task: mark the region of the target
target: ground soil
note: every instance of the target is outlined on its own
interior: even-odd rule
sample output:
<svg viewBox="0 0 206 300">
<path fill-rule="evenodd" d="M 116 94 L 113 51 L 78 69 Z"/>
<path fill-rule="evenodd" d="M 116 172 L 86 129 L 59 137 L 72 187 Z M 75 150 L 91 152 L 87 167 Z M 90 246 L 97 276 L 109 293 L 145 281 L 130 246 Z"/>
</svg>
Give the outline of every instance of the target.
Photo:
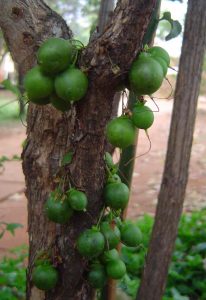
<svg viewBox="0 0 206 300">
<path fill-rule="evenodd" d="M 128 217 L 135 218 L 146 213 L 150 214 L 154 214 L 157 201 L 157 197 L 161 182 L 161 178 L 163 170 L 172 109 L 173 100 L 157 100 L 160 111 L 155 114 L 155 123 L 149 131 L 149 135 L 152 143 L 152 148 L 149 153 L 142 156 L 136 159 L 131 194 L 131 199 L 128 210 Z M 16 235 L 13 237 L 8 232 L 0 241 L 0 257 L 8 253 L 8 249 L 24 244 L 28 244 L 27 227 L 27 201 L 24 195 L 25 184 L 20 161 L 6 162 L 0 174 L 0 222 L 10 222 L 21 223 L 24 227 L 16 231 Z M 190 211 L 206 207 L 206 147 L 206 128 L 205 124 L 206 116 L 206 98 L 200 96 L 199 101 L 193 145 L 190 168 L 190 173 L 185 202 L 184 211 Z M 15 154 L 20 155 L 22 150 L 22 143 L 26 137 L 25 128 L 20 122 L 0 123 L 0 156 L 5 155 L 10 158 Z M 137 156 L 146 152 L 149 147 L 149 143 L 144 131 L 140 131 L 138 141 Z"/>
</svg>

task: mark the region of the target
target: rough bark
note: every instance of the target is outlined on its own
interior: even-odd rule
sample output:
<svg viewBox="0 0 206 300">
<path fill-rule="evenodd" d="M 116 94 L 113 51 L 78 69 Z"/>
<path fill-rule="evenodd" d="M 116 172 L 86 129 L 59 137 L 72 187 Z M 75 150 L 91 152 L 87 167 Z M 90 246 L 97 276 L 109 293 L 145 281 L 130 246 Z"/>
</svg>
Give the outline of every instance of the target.
<svg viewBox="0 0 206 300">
<path fill-rule="evenodd" d="M 149 0 L 146 5 L 144 0 L 123 0 L 118 2 L 111 23 L 100 37 L 90 43 L 83 53 L 79 62 L 80 67 L 87 70 L 90 84 L 87 95 L 68 112 L 63 114 L 54 109 L 49 105 L 42 107 L 30 104 L 28 114 L 27 143 L 23 153 L 23 167 L 26 180 L 26 193 L 28 200 L 28 224 L 30 249 L 29 254 L 29 264 L 27 278 L 27 299 L 38 300 L 92 299 L 92 290 L 83 277 L 87 265 L 86 261 L 79 256 L 75 249 L 75 242 L 79 233 L 96 222 L 103 204 L 101 196 L 104 183 L 105 171 L 103 156 L 105 149 L 105 138 L 104 134 L 105 126 L 111 116 L 112 104 L 115 92 L 115 88 L 127 71 L 132 61 L 141 47 L 143 37 L 151 16 L 156 0 Z M 68 38 L 72 35 L 64 21 L 47 7 L 41 0 L 15 0 L 1 1 L 0 2 L 0 25 L 14 60 L 22 69 L 23 74 L 35 63 L 35 52 L 41 42 L 48 37 L 53 35 Z M 71 149 L 74 153 L 72 162 L 64 171 L 66 178 L 66 188 L 69 183 L 85 191 L 89 199 L 88 213 L 76 213 L 68 225 L 61 226 L 53 224 L 46 219 L 43 212 L 43 207 L 49 193 L 55 186 L 55 180 L 63 155 Z M 47 293 L 41 292 L 32 285 L 31 276 L 34 260 L 40 250 L 45 250 L 51 253 L 53 260 L 56 264 L 60 274 L 60 280 L 58 286 L 52 291 Z"/>
<path fill-rule="evenodd" d="M 174 99 L 174 105 L 168 147 L 165 166 L 158 202 L 153 231 L 148 254 L 140 288 L 137 297 L 138 300 L 160 300 L 163 296 L 168 273 L 168 269 L 177 233 L 178 223 L 181 215 L 188 176 L 188 171 L 192 144 L 195 121 L 198 96 L 201 77 L 201 72 L 206 42 L 206 4 L 205 0 L 189 0 L 185 26 L 182 51 Z"/>
</svg>

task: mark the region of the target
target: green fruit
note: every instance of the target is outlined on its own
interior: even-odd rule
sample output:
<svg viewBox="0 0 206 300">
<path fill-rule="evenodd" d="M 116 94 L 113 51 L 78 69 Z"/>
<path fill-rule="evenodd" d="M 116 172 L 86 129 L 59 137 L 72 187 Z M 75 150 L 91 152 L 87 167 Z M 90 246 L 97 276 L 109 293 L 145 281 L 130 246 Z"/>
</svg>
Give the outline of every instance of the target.
<svg viewBox="0 0 206 300">
<path fill-rule="evenodd" d="M 135 60 L 132 65 L 129 72 L 129 80 L 131 89 L 138 95 L 149 95 L 153 93 L 159 89 L 162 83 L 164 77 L 163 72 L 163 70 L 160 64 L 154 59 L 150 57 L 146 57 L 144 58 Z"/>
<path fill-rule="evenodd" d="M 104 235 L 105 239 L 105 245 L 106 249 L 112 249 L 116 247 L 119 244 L 120 240 L 120 231 L 117 226 L 114 225 L 108 222 L 102 222 L 100 226 L 100 230 L 103 235 Z"/>
<path fill-rule="evenodd" d="M 89 282 L 93 288 L 97 289 L 101 288 L 106 284 L 107 278 L 106 272 L 103 266 L 99 264 L 97 265 L 92 266 L 90 272 L 88 274 L 87 278 Z"/>
<path fill-rule="evenodd" d="M 111 174 L 111 176 L 110 174 L 107 180 L 107 184 L 111 183 L 120 182 L 121 182 L 121 177 L 120 179 L 119 175 L 115 174 Z"/>
<path fill-rule="evenodd" d="M 37 53 L 37 60 L 43 72 L 47 74 L 53 75 L 63 71 L 67 68 L 72 61 L 73 56 L 74 52 L 74 48 L 71 43 L 67 40 L 60 38 L 52 37 L 45 41 L 40 47 Z"/>
<path fill-rule="evenodd" d="M 69 221 L 69 220 L 73 213 L 73 211 L 66 200 L 63 201 L 55 198 L 55 197 L 50 195 L 45 205 L 45 212 L 49 220 L 55 222 L 55 223 L 64 224 Z"/>
<path fill-rule="evenodd" d="M 106 185 L 104 189 L 104 197 L 106 205 L 114 209 L 124 209 L 127 205 L 129 198 L 129 188 L 124 183 L 120 183 L 116 182 L 118 183 L 111 183 Z"/>
<path fill-rule="evenodd" d="M 128 272 L 133 275 L 138 275 L 143 266 L 143 261 L 140 255 L 133 253 L 135 254 L 130 255 L 130 257 L 128 261 L 127 263 L 126 261 L 126 266 L 127 272 Z"/>
<path fill-rule="evenodd" d="M 41 290 L 43 290 L 47 291 L 52 289 L 56 286 L 58 279 L 58 273 L 56 269 L 53 266 L 49 265 L 39 265 L 33 269 L 32 276 L 32 280 L 35 286 Z"/>
<path fill-rule="evenodd" d="M 50 98 L 51 103 L 56 109 L 61 111 L 64 112 L 70 110 L 71 106 L 71 104 L 70 103 L 66 101 L 54 94 L 54 96 L 53 94 Z"/>
<path fill-rule="evenodd" d="M 36 66 L 27 72 L 24 79 L 24 86 L 29 100 L 34 103 L 42 105 L 47 104 L 50 102 L 49 98 L 52 93 L 53 93 L 54 85 L 53 80 L 42 73 L 39 66 Z"/>
<path fill-rule="evenodd" d="M 111 261 L 118 260 L 120 259 L 118 251 L 115 249 L 110 250 L 104 251 L 103 255 L 101 257 L 101 261 L 105 264 L 106 264 Z"/>
<path fill-rule="evenodd" d="M 149 128 L 153 124 L 154 120 L 154 114 L 151 109 L 147 106 L 141 103 L 136 105 L 135 105 L 132 112 L 132 116 L 131 118 L 133 123 L 137 128 L 141 129 L 145 129 L 145 130 Z"/>
<path fill-rule="evenodd" d="M 120 229 L 121 235 L 121 239 L 122 243 L 129 247 L 136 247 L 141 243 L 142 239 L 142 234 L 140 230 L 137 226 L 137 225 L 133 223 L 130 221 L 127 221 L 123 222 Z"/>
<path fill-rule="evenodd" d="M 35 258 L 34 264 L 35 266 L 44 265 L 51 265 L 51 260 L 48 258 L 46 258 L 46 259 L 41 257 L 36 259 Z"/>
<path fill-rule="evenodd" d="M 113 159 L 110 153 L 106 152 L 104 156 L 104 159 L 108 168 L 110 169 L 114 167 L 115 165 L 113 161 Z"/>
<path fill-rule="evenodd" d="M 70 205 L 74 210 L 81 211 L 86 210 L 87 204 L 87 198 L 86 194 L 82 192 L 75 189 L 70 189 L 68 193 L 68 200 Z"/>
<path fill-rule="evenodd" d="M 155 46 L 153 47 L 149 49 L 148 48 L 148 53 L 150 53 L 154 58 L 159 57 L 160 57 L 166 61 L 168 67 L 170 63 L 170 57 L 167 51 L 161 47 L 157 46 Z"/>
<path fill-rule="evenodd" d="M 146 58 L 151 57 L 151 54 L 145 51 L 142 52 L 141 51 L 138 57 L 138 60 L 142 59 L 146 59 L 144 58 L 148 59 Z"/>
<path fill-rule="evenodd" d="M 125 148 L 134 143 L 135 137 L 135 128 L 129 118 L 125 116 L 121 117 L 119 117 L 112 120 L 107 124 L 106 131 L 106 136 L 108 140 L 113 146 L 121 148 Z"/>
<path fill-rule="evenodd" d="M 104 250 L 105 244 L 105 240 L 104 237 L 101 232 L 98 231 L 94 229 L 87 229 L 80 235 L 77 241 L 77 249 L 82 256 L 86 256 L 85 257 L 90 259 L 99 256 Z"/>
<path fill-rule="evenodd" d="M 108 277 L 112 278 L 113 279 L 121 279 L 126 273 L 126 267 L 123 261 L 119 259 L 118 260 L 114 260 L 109 262 L 106 266 L 106 270 Z"/>
<path fill-rule="evenodd" d="M 109 170 L 111 175 L 115 175 L 118 171 L 119 167 L 118 163 L 116 164 L 114 164 L 113 167 L 109 168 L 111 169 Z"/>
<path fill-rule="evenodd" d="M 74 68 L 70 68 L 65 71 L 57 76 L 55 80 L 55 89 L 58 96 L 66 101 L 73 102 L 77 101 L 84 97 L 87 91 L 88 87 L 88 81 L 87 77 L 81 70 Z"/>
<path fill-rule="evenodd" d="M 168 66 L 166 61 L 162 58 L 158 56 L 154 57 L 154 58 L 161 66 L 163 70 L 163 74 L 165 78 L 166 75 L 168 70 Z"/>
</svg>

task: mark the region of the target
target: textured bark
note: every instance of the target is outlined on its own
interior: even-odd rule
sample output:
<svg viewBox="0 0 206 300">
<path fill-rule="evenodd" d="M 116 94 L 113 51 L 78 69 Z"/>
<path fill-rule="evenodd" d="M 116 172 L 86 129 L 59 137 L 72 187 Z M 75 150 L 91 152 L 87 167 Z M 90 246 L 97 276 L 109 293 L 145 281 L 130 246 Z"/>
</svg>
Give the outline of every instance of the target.
<svg viewBox="0 0 206 300">
<path fill-rule="evenodd" d="M 26 180 L 26 193 L 28 200 L 28 224 L 30 249 L 29 254 L 29 264 L 27 278 L 27 299 L 34 300 L 67 300 L 92 299 L 92 290 L 84 278 L 87 262 L 81 258 L 75 249 L 75 241 L 80 232 L 89 227 L 96 222 L 103 204 L 101 196 L 105 175 L 105 169 L 103 157 L 106 143 L 104 134 L 105 126 L 111 116 L 112 106 L 116 85 L 120 83 L 136 54 L 140 50 L 143 36 L 149 22 L 156 0 L 149 0 L 146 5 L 144 0 L 123 0 L 118 2 L 111 21 L 111 26 L 107 27 L 101 37 L 92 41 L 84 51 L 78 64 L 88 72 L 89 84 L 88 94 L 67 113 L 62 114 L 49 105 L 43 107 L 30 104 L 28 114 L 27 142 L 23 154 L 23 167 Z M 0 5 L 0 24 L 14 60 L 21 68 L 24 74 L 35 62 L 35 52 L 42 41 L 50 36 L 61 36 L 68 38 L 72 35 L 64 21 L 41 1 L 22 0 L 1 0 Z M 60 226 L 48 221 L 43 212 L 43 207 L 49 193 L 55 186 L 56 178 L 63 155 L 70 150 L 74 152 L 72 163 L 63 171 L 66 178 L 66 189 L 69 183 L 78 188 L 85 191 L 89 199 L 88 213 L 75 213 L 68 225 Z M 31 276 L 35 257 L 41 249 L 49 252 L 59 271 L 60 279 L 57 287 L 52 291 L 47 293 L 41 292 L 32 285 Z"/>
<path fill-rule="evenodd" d="M 163 296 L 168 273 L 168 269 L 177 233 L 178 223 L 181 215 L 188 176 L 188 172 L 192 143 L 195 121 L 198 96 L 201 77 L 201 72 L 206 42 L 206 4 L 205 0 L 189 0 L 188 5 L 182 51 L 175 93 L 175 97 L 167 154 L 164 172 L 159 196 L 157 209 L 154 226 L 145 268 L 139 291 L 137 297 L 138 300 L 160 300 Z"/>
</svg>

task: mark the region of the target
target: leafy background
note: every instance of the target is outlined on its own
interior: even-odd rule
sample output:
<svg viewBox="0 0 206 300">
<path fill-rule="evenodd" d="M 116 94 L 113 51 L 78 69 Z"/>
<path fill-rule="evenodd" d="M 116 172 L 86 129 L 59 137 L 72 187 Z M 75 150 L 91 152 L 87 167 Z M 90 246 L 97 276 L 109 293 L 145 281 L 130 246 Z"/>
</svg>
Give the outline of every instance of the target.
<svg viewBox="0 0 206 300">
<path fill-rule="evenodd" d="M 180 222 L 175 248 L 170 266 L 166 290 L 163 300 L 206 300 L 206 294 L 206 262 L 206 209 L 183 215 Z M 1 259 L 0 264 L 0 300 L 21 300 L 25 299 L 26 270 L 27 256 L 27 245 L 12 249 L 9 256 Z M 147 251 L 154 218 L 146 214 L 145 216 L 137 220 L 136 223 L 143 233 L 143 239 L 141 245 L 135 249 L 123 246 L 121 255 L 127 266 L 127 273 L 117 286 L 128 295 L 130 299 L 134 299 L 139 285 L 142 271 Z M 13 232 L 19 226 L 14 224 L 7 227 Z"/>
</svg>

